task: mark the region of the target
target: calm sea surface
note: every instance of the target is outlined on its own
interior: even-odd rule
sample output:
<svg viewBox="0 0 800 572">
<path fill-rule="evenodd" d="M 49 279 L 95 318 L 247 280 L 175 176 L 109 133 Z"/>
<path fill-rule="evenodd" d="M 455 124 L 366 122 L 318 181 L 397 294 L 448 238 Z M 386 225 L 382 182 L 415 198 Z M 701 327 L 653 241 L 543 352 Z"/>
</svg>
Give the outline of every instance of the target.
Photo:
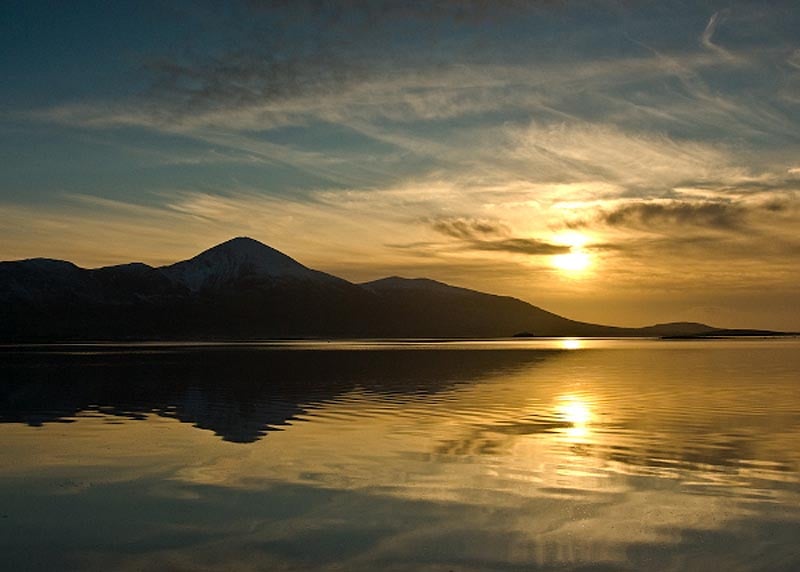
<svg viewBox="0 0 800 572">
<path fill-rule="evenodd" d="M 174 344 L 0 347 L 0 567 L 4 570 L 205 570 L 475 571 L 480 570 L 800 570 L 800 340 L 673 341 L 569 340 L 488 342 L 320 342 L 186 345 Z"/>
</svg>

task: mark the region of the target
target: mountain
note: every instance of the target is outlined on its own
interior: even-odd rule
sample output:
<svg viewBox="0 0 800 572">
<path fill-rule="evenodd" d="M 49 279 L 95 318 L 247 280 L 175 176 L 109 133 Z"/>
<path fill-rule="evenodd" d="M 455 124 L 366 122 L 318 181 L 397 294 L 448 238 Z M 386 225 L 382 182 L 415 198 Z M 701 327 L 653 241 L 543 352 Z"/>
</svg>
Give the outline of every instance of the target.
<svg viewBox="0 0 800 572">
<path fill-rule="evenodd" d="M 398 277 L 392 277 L 362 284 L 363 288 L 374 293 L 383 301 L 382 306 L 386 319 L 383 325 L 386 329 L 380 335 L 407 337 L 415 337 L 419 331 L 430 337 L 506 337 L 522 331 L 528 331 L 540 336 L 567 335 L 585 336 L 626 335 L 624 329 L 583 323 L 567 319 L 515 298 L 493 295 L 458 287 L 427 279 L 406 279 Z"/>
<path fill-rule="evenodd" d="M 138 339 L 192 339 L 302 337 L 508 337 L 525 331 L 537 336 L 694 336 L 716 330 L 708 325 L 693 323 L 660 324 L 644 328 L 623 328 L 573 321 L 514 298 L 483 293 L 430 280 L 394 277 L 358 284 L 309 268 L 277 250 L 252 239 L 241 236 L 204 251 L 193 258 L 160 268 L 136 263 L 86 270 L 68 262 L 40 258 L 0 263 L 0 340 Z"/>
<path fill-rule="evenodd" d="M 161 273 L 174 283 L 183 286 L 192 292 L 214 289 L 219 289 L 248 282 L 253 284 L 266 283 L 274 284 L 284 282 L 343 284 L 348 282 L 333 276 L 308 268 L 286 255 L 258 241 L 245 237 L 237 237 L 203 252 L 191 259 L 160 268 Z"/>
</svg>

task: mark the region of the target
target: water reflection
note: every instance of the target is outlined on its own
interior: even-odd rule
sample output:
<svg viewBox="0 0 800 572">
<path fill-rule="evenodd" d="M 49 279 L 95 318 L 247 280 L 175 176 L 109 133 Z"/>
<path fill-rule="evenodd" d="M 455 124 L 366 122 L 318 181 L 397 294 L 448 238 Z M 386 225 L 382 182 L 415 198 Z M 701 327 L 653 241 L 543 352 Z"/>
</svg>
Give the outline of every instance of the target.
<svg viewBox="0 0 800 572">
<path fill-rule="evenodd" d="M 0 454 L 15 461 L 0 468 L 0 543 L 12 569 L 47 569 L 67 561 L 70 569 L 345 569 L 349 570 L 578 569 L 796 569 L 800 561 L 794 544 L 800 532 L 800 400 L 797 390 L 800 345 L 793 343 L 619 344 L 565 352 L 555 340 L 545 347 L 496 350 L 470 344 L 411 350 L 406 346 L 289 351 L 253 348 L 179 348 L 5 353 L 0 361 Z M 136 550 L 119 551 L 118 538 L 129 538 Z M 40 565 L 28 565 L 33 550 Z"/>
<path fill-rule="evenodd" d="M 565 338 L 567 339 L 560 340 L 560 344 L 563 349 L 573 350 L 582 349 L 583 345 L 581 340 L 576 338 Z"/>
<path fill-rule="evenodd" d="M 390 405 L 402 406 L 407 400 L 437 400 L 458 386 L 525 367 L 531 368 L 558 355 L 556 351 L 542 350 L 507 352 L 486 350 L 477 352 L 438 350 L 423 351 L 396 349 L 365 352 L 358 350 L 265 351 L 220 347 L 199 352 L 199 348 L 137 349 L 121 352 L 108 348 L 91 351 L 7 352 L 0 366 L 3 382 L 0 397 L 0 422 L 21 422 L 34 426 L 57 422 L 71 422 L 78 416 L 97 415 L 142 421 L 150 415 L 171 418 L 211 431 L 227 441 L 246 443 L 257 441 L 271 431 L 282 430 L 294 421 L 329 410 L 331 404 L 346 405 L 354 391 L 362 391 L 362 398 L 382 398 Z"/>
<path fill-rule="evenodd" d="M 586 437 L 589 431 L 588 426 L 592 419 L 592 412 L 588 400 L 584 397 L 572 395 L 567 395 L 559 398 L 559 402 L 556 407 L 556 411 L 559 417 L 563 418 L 569 425 L 566 429 L 566 433 L 569 437 L 577 439 Z"/>
</svg>

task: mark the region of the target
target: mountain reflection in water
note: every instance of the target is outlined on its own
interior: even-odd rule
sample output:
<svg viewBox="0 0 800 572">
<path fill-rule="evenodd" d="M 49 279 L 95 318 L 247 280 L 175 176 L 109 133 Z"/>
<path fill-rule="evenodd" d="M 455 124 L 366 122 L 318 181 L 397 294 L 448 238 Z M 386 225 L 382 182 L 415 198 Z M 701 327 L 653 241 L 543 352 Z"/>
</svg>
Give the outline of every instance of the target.
<svg viewBox="0 0 800 572">
<path fill-rule="evenodd" d="M 796 538 L 800 537 L 800 345 L 796 340 L 688 342 L 560 340 L 470 343 L 337 343 L 7 347 L 0 354 L 0 453 L 15 461 L 0 469 L 0 545 L 14 569 L 46 569 L 64 561 L 73 569 L 322 569 L 372 570 L 689 569 L 793 570 L 800 567 Z"/>
<path fill-rule="evenodd" d="M 227 441 L 247 443 L 256 441 L 270 431 L 279 430 L 300 415 L 322 408 L 349 392 L 359 389 L 378 399 L 382 397 L 394 402 L 431 396 L 503 371 L 523 367 L 534 367 L 539 362 L 557 355 L 556 351 L 511 352 L 493 351 L 464 352 L 445 351 L 329 351 L 325 350 L 279 351 L 226 348 L 180 348 L 118 352 L 98 345 L 90 351 L 66 352 L 46 355 L 44 362 L 39 352 L 18 352 L 5 366 L 0 422 L 22 422 L 31 425 L 67 421 L 82 413 L 92 412 L 115 417 L 144 420 L 150 414 L 172 418 L 213 432 Z"/>
</svg>

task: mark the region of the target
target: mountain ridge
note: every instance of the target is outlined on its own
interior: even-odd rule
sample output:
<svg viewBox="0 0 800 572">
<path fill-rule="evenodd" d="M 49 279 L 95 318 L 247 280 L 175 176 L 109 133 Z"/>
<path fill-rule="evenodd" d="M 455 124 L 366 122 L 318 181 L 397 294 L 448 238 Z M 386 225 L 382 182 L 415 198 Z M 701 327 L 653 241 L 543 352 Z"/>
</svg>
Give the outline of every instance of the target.
<svg viewBox="0 0 800 572">
<path fill-rule="evenodd" d="M 708 334 L 718 328 L 694 322 L 676 322 L 633 328 L 587 323 L 566 318 L 516 298 L 477 291 L 429 279 L 392 276 L 359 284 L 307 267 L 291 257 L 250 237 L 237 237 L 210 248 L 189 259 L 158 267 L 136 262 L 85 270 L 70 262 L 39 258 L 0 263 L 0 340 L 13 340 L 323 337 L 510 337 L 523 331 L 538 336 L 686 336 Z"/>
</svg>

